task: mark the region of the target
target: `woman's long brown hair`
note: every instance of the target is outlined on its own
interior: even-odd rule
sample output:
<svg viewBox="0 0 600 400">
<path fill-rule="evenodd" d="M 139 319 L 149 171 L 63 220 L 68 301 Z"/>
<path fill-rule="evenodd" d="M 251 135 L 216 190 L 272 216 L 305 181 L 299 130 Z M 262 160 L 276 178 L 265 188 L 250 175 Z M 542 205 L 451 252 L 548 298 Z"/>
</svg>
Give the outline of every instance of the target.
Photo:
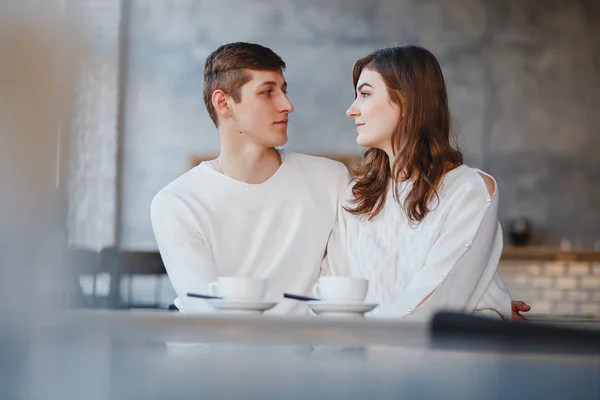
<svg viewBox="0 0 600 400">
<path fill-rule="evenodd" d="M 430 207 L 445 174 L 463 163 L 462 153 L 451 145 L 450 113 L 445 82 L 439 63 L 433 54 L 427 50 L 417 46 L 407 45 L 378 50 L 357 61 L 353 68 L 353 83 L 355 89 L 363 68 L 374 71 L 381 75 L 387 87 L 390 99 L 399 106 L 402 115 L 392 135 L 393 166 L 391 170 L 387 154 L 383 150 L 372 148 L 367 150 L 363 156 L 361 164 L 355 172 L 355 184 L 352 190 L 354 207 L 345 207 L 348 212 L 357 215 L 366 216 L 370 221 L 383 209 L 391 177 L 396 202 L 399 198 L 398 187 L 399 182 L 409 181 L 413 183 L 404 203 L 405 212 L 411 221 L 416 223 L 421 222 L 430 211 Z"/>
</svg>

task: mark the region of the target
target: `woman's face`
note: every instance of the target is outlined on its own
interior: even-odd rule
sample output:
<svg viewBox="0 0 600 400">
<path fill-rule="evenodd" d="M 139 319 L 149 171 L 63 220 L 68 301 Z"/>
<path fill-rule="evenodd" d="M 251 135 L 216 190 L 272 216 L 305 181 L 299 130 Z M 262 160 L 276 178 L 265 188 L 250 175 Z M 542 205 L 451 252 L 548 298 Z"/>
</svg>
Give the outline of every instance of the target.
<svg viewBox="0 0 600 400">
<path fill-rule="evenodd" d="M 358 133 L 357 142 L 361 147 L 377 148 L 382 150 L 391 156 L 392 152 L 392 135 L 398 124 L 400 116 L 400 108 L 397 104 L 393 102 L 389 96 L 387 88 L 383 79 L 379 73 L 368 69 L 363 69 L 356 86 L 356 98 L 346 113 L 350 117 L 354 119 Z"/>
</svg>

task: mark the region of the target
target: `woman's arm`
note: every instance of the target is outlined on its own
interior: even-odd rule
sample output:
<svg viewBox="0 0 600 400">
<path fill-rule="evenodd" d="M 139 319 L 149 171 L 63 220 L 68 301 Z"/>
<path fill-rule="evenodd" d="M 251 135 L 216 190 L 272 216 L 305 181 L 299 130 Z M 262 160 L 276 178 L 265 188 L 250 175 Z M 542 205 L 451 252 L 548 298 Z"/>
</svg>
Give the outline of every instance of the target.
<svg viewBox="0 0 600 400">
<path fill-rule="evenodd" d="M 494 183 L 492 179 L 482 174 L 486 187 L 479 185 L 463 188 L 463 192 L 457 198 L 443 225 L 441 233 L 435 242 L 422 267 L 405 289 L 399 292 L 393 302 L 378 315 L 418 318 L 428 318 L 438 310 L 472 311 L 494 277 L 502 246 L 501 233 L 497 219 L 497 207 L 498 201 Z"/>
</svg>

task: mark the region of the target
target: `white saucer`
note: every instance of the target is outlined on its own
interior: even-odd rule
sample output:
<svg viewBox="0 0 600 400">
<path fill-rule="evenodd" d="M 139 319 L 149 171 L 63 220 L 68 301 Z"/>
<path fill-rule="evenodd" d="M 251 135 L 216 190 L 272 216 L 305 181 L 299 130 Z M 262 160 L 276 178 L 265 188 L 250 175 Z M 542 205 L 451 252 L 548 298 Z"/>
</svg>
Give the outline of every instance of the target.
<svg viewBox="0 0 600 400">
<path fill-rule="evenodd" d="M 316 300 L 318 301 L 308 301 L 306 302 L 313 312 L 323 316 L 361 316 L 365 313 L 370 311 L 377 307 L 378 303 L 352 302 L 337 302 Z"/>
<path fill-rule="evenodd" d="M 224 312 L 236 313 L 253 314 L 261 313 L 272 308 L 278 304 L 277 302 L 271 302 L 262 300 L 258 301 L 229 300 L 224 299 L 210 299 L 206 301 L 217 310 Z"/>
</svg>

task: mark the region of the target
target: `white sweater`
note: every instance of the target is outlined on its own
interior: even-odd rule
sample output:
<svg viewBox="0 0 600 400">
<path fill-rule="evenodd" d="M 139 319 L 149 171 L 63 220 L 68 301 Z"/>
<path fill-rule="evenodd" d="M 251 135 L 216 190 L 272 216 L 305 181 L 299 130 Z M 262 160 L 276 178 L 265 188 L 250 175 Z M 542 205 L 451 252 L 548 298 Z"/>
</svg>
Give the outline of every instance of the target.
<svg viewBox="0 0 600 400">
<path fill-rule="evenodd" d="M 446 174 L 439 190 L 439 201 L 433 200 L 432 210 L 418 225 L 410 222 L 402 206 L 412 183 L 400 184 L 400 205 L 393 197 L 391 184 L 383 210 L 371 221 L 340 210 L 340 215 L 328 247 L 328 267 L 333 274 L 358 276 L 369 279 L 368 300 L 379 303 L 379 307 L 373 311 L 373 315 L 428 319 L 434 312 L 444 309 L 511 318 L 510 294 L 496 271 L 503 245 L 501 228 L 497 220 L 498 190 L 491 197 L 479 170 L 462 165 Z M 344 205 L 349 205 L 348 200 L 352 198 L 351 184 L 344 195 Z M 432 296 L 419 306 L 422 301 L 433 292 Z"/>
<path fill-rule="evenodd" d="M 282 164 L 273 176 L 262 184 L 250 184 L 238 181 L 216 171 L 207 163 L 200 164 L 163 188 L 154 198 L 151 205 L 151 219 L 158 247 L 172 284 L 179 299 L 176 303 L 183 312 L 211 312 L 212 308 L 206 301 L 187 297 L 188 292 L 208 294 L 207 285 L 219 276 L 249 276 L 269 279 L 269 287 L 265 299 L 282 302 L 267 313 L 282 314 L 307 312 L 308 308 L 301 302 L 281 298 L 284 292 L 305 295 L 312 295 L 312 287 L 318 278 L 328 239 L 335 223 L 337 209 L 341 196 L 349 181 L 348 171 L 343 164 L 327 159 L 282 150 Z"/>
</svg>

